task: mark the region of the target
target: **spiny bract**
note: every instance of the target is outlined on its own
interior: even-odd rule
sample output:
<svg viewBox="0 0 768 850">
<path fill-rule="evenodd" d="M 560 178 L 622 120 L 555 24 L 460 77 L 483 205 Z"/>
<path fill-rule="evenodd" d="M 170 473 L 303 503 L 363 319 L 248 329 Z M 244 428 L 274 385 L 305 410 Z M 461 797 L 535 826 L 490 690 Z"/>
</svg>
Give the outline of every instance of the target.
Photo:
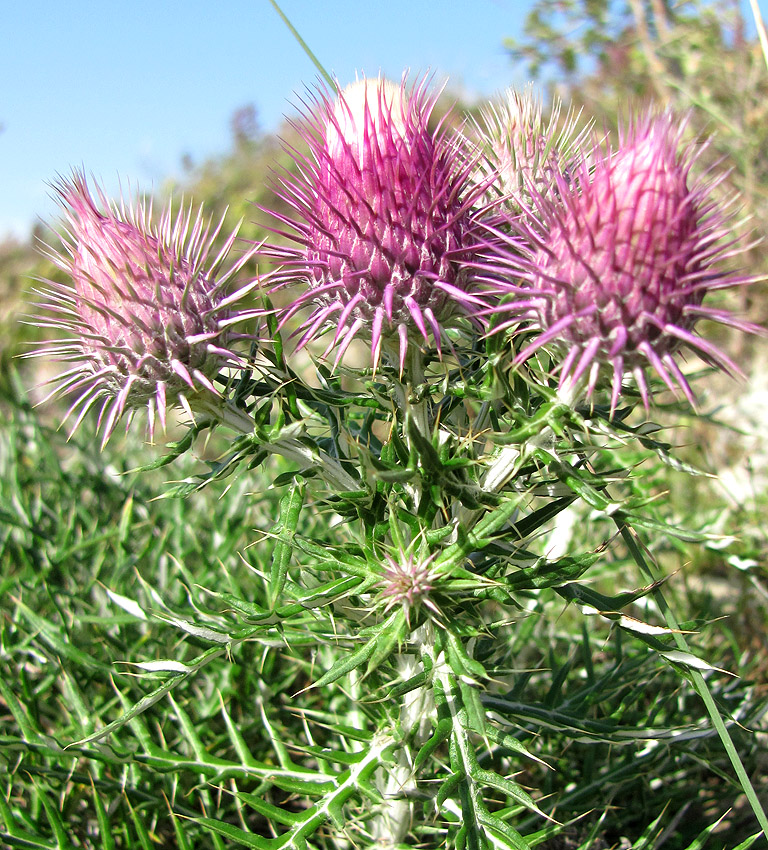
<svg viewBox="0 0 768 850">
<path fill-rule="evenodd" d="M 485 154 L 478 167 L 478 180 L 486 182 L 489 200 L 516 211 L 530 199 L 530 187 L 543 196 L 555 181 L 555 174 L 569 169 L 574 153 L 583 141 L 584 133 L 576 133 L 578 113 L 569 110 L 559 131 L 562 104 L 558 99 L 553 103 L 548 119 L 544 118 L 541 101 L 528 86 L 522 93 L 509 88 L 501 101 L 481 108 L 479 119 L 471 119 L 470 126 Z"/>
</svg>

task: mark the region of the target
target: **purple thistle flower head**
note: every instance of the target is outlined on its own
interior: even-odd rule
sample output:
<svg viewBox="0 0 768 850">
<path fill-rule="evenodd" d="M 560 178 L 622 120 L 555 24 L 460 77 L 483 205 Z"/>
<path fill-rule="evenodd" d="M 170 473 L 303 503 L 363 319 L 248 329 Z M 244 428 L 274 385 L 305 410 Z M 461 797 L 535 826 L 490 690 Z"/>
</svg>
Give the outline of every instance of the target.
<svg viewBox="0 0 768 850">
<path fill-rule="evenodd" d="M 732 373 L 740 370 L 719 348 L 693 332 L 699 319 L 708 319 L 755 333 L 762 329 L 702 303 L 709 291 L 755 282 L 755 278 L 730 272 L 719 264 L 745 249 L 729 231 L 729 215 L 712 198 L 713 181 L 694 180 L 689 172 L 694 158 L 691 146 L 681 151 L 681 138 L 685 125 L 668 114 L 638 120 L 622 133 L 618 150 L 606 152 L 598 142 L 568 176 L 557 175 L 554 190 L 544 195 L 532 187 L 532 202 L 512 224 L 515 237 L 508 260 L 511 269 L 523 282 L 501 286 L 517 297 L 496 309 L 515 315 L 496 330 L 527 320 L 542 333 L 517 356 L 520 363 L 546 343 L 555 343 L 567 351 L 560 368 L 560 387 L 587 377 L 587 395 L 591 395 L 601 370 L 607 366 L 612 374 L 611 407 L 615 409 L 625 372 L 632 372 L 646 407 L 650 404 L 646 369 L 651 366 L 673 393 L 680 389 L 692 404 L 695 397 L 673 355 L 682 347 L 693 350 L 707 362 Z"/>
<path fill-rule="evenodd" d="M 337 345 L 337 363 L 358 333 L 369 337 L 374 366 L 383 351 L 398 352 L 401 369 L 412 338 L 428 341 L 431 335 L 439 349 L 445 323 L 458 313 L 472 317 L 485 304 L 478 295 L 469 293 L 469 269 L 462 263 L 472 252 L 472 206 L 483 190 L 470 186 L 473 164 L 458 140 L 451 140 L 443 129 L 429 130 L 428 121 L 438 95 L 429 93 L 424 81 L 412 87 L 379 79 L 362 79 L 332 96 L 323 90 L 315 96 L 311 115 L 298 128 L 310 149 L 307 158 L 298 154 L 299 177 L 283 177 L 281 196 L 296 212 L 293 218 L 271 213 L 291 228 L 287 236 L 298 245 L 292 248 L 271 247 L 270 253 L 284 262 L 277 276 L 281 286 L 300 279 L 308 287 L 283 314 L 283 323 L 307 304 L 313 309 L 301 327 L 300 348 L 332 326 L 335 330 L 326 355 Z"/>
<path fill-rule="evenodd" d="M 191 205 L 173 220 L 170 204 L 161 214 L 157 227 L 152 224 L 152 205 L 139 201 L 129 207 L 110 203 L 99 188 L 94 199 L 83 174 L 76 171 L 70 179 L 63 179 L 54 186 L 68 223 L 62 252 L 48 248 L 49 257 L 71 279 L 66 283 L 49 282 L 40 305 L 45 315 L 36 324 L 67 332 L 68 338 L 51 340 L 29 356 L 51 356 L 74 365 L 52 380 L 54 386 L 49 398 L 67 394 L 77 395 L 65 418 L 77 413 L 73 432 L 92 405 L 99 404 L 99 423 L 105 444 L 124 412 L 131 418 L 138 408 L 146 407 L 151 436 L 156 414 L 165 428 L 167 406 L 180 405 L 191 413 L 190 403 L 200 394 L 219 394 L 212 381 L 225 364 L 242 362 L 229 346 L 235 337 L 229 326 L 251 314 L 231 312 L 231 307 L 255 286 L 255 282 L 225 297 L 224 289 L 254 251 L 249 251 L 226 270 L 222 270 L 237 235 L 232 233 L 215 259 L 209 263 L 209 253 L 222 225 L 212 230 L 200 212 L 193 218 Z"/>
</svg>

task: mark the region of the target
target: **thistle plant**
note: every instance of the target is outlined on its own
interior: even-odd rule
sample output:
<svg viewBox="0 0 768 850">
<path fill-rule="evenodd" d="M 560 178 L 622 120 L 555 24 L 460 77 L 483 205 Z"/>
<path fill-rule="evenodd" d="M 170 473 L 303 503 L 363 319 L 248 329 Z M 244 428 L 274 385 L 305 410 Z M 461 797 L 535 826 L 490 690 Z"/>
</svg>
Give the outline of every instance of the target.
<svg viewBox="0 0 768 850">
<path fill-rule="evenodd" d="M 693 797 L 703 797 L 701 820 L 680 832 L 679 850 L 698 848 L 715 830 L 728 802 L 707 791 L 708 763 L 717 777 L 730 776 L 751 807 L 737 845 L 745 850 L 768 823 L 749 776 L 758 748 L 745 729 L 761 720 L 766 700 L 699 654 L 694 623 L 677 621 L 654 556 L 707 537 L 704 528 L 686 528 L 655 496 L 658 467 L 685 468 L 649 417 L 659 408 L 689 416 L 694 389 L 675 359 L 685 346 L 726 371 L 738 371 L 723 349 L 696 333 L 700 318 L 750 332 L 759 328 L 704 300 L 710 293 L 756 280 L 727 266 L 744 246 L 682 141 L 683 125 L 669 116 L 636 118 L 611 150 L 576 133 L 572 144 L 548 143 L 556 127 L 530 115 L 547 155 L 488 168 L 494 135 L 473 144 L 445 118 L 431 128 L 438 97 L 423 80 L 414 85 L 366 79 L 313 94 L 298 127 L 310 149 L 282 179 L 284 242 L 243 247 L 242 259 L 220 274 L 234 234 L 211 265 L 212 238 L 187 213 L 154 229 L 146 209 L 93 201 L 80 175 L 59 187 L 71 220 L 67 253 L 53 255 L 72 282 L 51 284 L 45 310 L 70 336 L 38 351 L 76 364 L 56 383 L 55 396 L 74 395 L 75 440 L 91 426 L 87 410 L 100 403 L 96 425 L 107 438 L 124 411 L 189 407 L 189 430 L 143 473 L 175 461 L 182 474 L 157 503 L 140 477 L 125 485 L 104 471 L 103 508 L 120 514 L 119 544 L 74 510 L 63 534 L 75 554 L 94 552 L 93 576 L 71 589 L 104 633 L 104 660 L 72 652 L 60 604 L 49 620 L 19 599 L 11 633 L 26 678 L 28 644 L 47 684 L 62 676 L 61 700 L 72 708 L 68 733 L 52 733 L 0 676 L 0 692 L 15 721 L 5 741 L 40 788 L 48 827 L 35 832 L 10 794 L 0 810 L 13 840 L 47 846 L 46 828 L 65 846 L 68 828 L 54 803 L 57 777 L 89 790 L 71 816 L 91 807 L 81 846 L 204 846 L 257 848 L 422 847 L 491 848 L 646 846 L 662 829 L 676 830 Z M 226 285 L 253 255 L 275 267 L 228 292 Z M 33 543 L 47 559 L 52 511 L 44 511 Z M 202 472 L 190 452 L 200 432 L 213 430 Z M 357 336 L 370 348 L 360 367 L 343 356 Z M 101 564 L 132 575 L 130 591 L 113 587 Z M 258 342 L 235 351 L 233 325 Z M 648 799 L 641 817 L 622 800 Z M 39 452 L 46 442 L 34 435 L 25 450 Z"/>
<path fill-rule="evenodd" d="M 521 205 L 530 202 L 530 186 L 537 195 L 545 195 L 554 182 L 557 174 L 567 176 L 574 156 L 584 142 L 587 131 L 577 132 L 579 116 L 571 111 L 561 121 L 562 103 L 557 99 L 552 105 L 548 118 L 544 117 L 542 100 L 536 97 L 530 85 L 523 93 L 511 88 L 500 103 L 491 102 L 481 109 L 480 118 L 470 125 L 484 153 L 484 159 L 479 164 L 478 180 L 482 182 L 490 173 L 491 179 L 486 183 L 491 202 L 500 203 L 518 213 Z"/>
</svg>

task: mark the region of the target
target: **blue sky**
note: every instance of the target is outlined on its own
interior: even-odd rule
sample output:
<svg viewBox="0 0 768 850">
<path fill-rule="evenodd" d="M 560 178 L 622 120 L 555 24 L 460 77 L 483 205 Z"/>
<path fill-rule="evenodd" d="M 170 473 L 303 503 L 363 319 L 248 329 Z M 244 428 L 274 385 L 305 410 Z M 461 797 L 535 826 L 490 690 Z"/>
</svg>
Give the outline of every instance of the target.
<svg viewBox="0 0 768 850">
<path fill-rule="evenodd" d="M 153 187 L 178 173 L 184 153 L 196 162 L 227 149 L 230 141 L 229 119 L 236 108 L 254 102 L 264 129 L 276 130 L 284 113 L 290 113 L 293 95 L 317 79 L 317 72 L 267 0 L 132 0 L 123 3 L 116 0 L 0 0 L 4 44 L 0 54 L 0 239 L 9 234 L 23 236 L 38 217 L 47 218 L 54 212 L 47 183 L 79 166 L 94 174 L 112 194 L 122 185 Z M 503 37 L 518 34 L 529 0 L 463 0 L 445 3 L 428 0 L 282 0 L 281 7 L 328 70 L 344 82 L 354 78 L 356 71 L 400 77 L 406 67 L 414 72 L 433 71 L 470 93 L 490 95 L 519 80 L 502 49 Z"/>
<path fill-rule="evenodd" d="M 48 219 L 56 211 L 47 184 L 78 166 L 95 175 L 112 195 L 122 186 L 153 188 L 181 173 L 180 162 L 186 153 L 195 163 L 228 149 L 230 139 L 229 118 L 238 107 L 255 103 L 263 129 L 275 130 L 304 86 L 317 80 L 317 72 L 267 0 L 0 0 L 0 24 L 4 35 L 0 63 L 0 241 L 9 234 L 24 237 L 37 218 Z M 519 35 L 530 0 L 283 0 L 280 5 L 325 66 L 344 84 L 360 71 L 399 78 L 406 67 L 414 73 L 432 71 L 469 95 L 490 96 L 510 85 L 526 82 L 503 53 L 502 38 Z M 759 0 L 765 17 L 768 0 Z"/>
</svg>

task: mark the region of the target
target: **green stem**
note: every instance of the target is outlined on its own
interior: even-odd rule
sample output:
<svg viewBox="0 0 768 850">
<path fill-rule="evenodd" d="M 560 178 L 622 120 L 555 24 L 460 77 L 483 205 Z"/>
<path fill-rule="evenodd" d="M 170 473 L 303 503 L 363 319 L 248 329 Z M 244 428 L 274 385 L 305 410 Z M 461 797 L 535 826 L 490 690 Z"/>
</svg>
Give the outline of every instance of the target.
<svg viewBox="0 0 768 850">
<path fill-rule="evenodd" d="M 766 30 L 758 4 L 756 0 L 750 0 L 750 4 L 759 38 L 766 65 L 768 68 L 768 35 L 766 34 Z"/>
<path fill-rule="evenodd" d="M 408 349 L 404 365 L 403 380 L 397 383 L 395 391 L 397 403 L 402 412 L 404 422 L 408 417 L 414 422 L 419 433 L 426 438 L 430 439 L 431 433 L 427 398 L 423 398 L 419 401 L 412 400 L 419 390 L 425 384 L 424 361 L 422 352 L 416 346 L 412 345 Z"/>
<path fill-rule="evenodd" d="M 340 463 L 319 449 L 312 449 L 304 445 L 297 440 L 287 439 L 279 439 L 271 443 L 262 443 L 261 447 L 271 453 L 277 454 L 300 464 L 309 465 L 319 470 L 323 478 L 338 492 L 352 492 L 361 490 L 361 485 L 344 470 Z"/>
<path fill-rule="evenodd" d="M 407 351 L 401 379 L 393 379 L 393 401 L 400 415 L 404 439 L 410 451 L 415 451 L 409 433 L 409 422 L 413 422 L 418 433 L 426 440 L 431 440 L 431 428 L 429 418 L 429 398 L 415 400 L 417 390 L 425 384 L 423 354 L 416 346 L 410 345 Z M 407 485 L 417 508 L 421 501 L 421 491 L 419 482 Z M 400 355 L 388 350 L 387 355 L 396 363 L 395 357 Z"/>
<path fill-rule="evenodd" d="M 248 435 L 252 434 L 254 430 L 254 422 L 248 414 L 228 401 L 206 398 L 194 400 L 189 407 L 193 413 L 199 413 L 221 425 L 225 426 L 237 433 Z"/>
<path fill-rule="evenodd" d="M 379 840 L 388 839 L 387 847 L 404 841 L 412 823 L 413 815 L 413 804 L 405 796 L 405 791 L 415 791 L 417 786 L 410 746 L 411 741 L 418 746 L 425 742 L 433 725 L 435 709 L 432 685 L 428 683 L 403 695 L 399 715 L 400 745 L 393 757 L 395 763 L 388 765 L 386 776 L 381 777 L 379 786 L 383 799 L 383 804 L 372 824 L 372 834 Z M 429 620 L 411 633 L 408 643 L 414 648 L 415 654 L 404 653 L 395 656 L 399 678 L 403 683 L 426 669 L 418 656 L 426 654 L 433 659 L 435 654 L 435 637 L 433 624 Z"/>
<path fill-rule="evenodd" d="M 334 80 L 326 70 L 289 20 L 275 0 L 269 0 L 272 6 L 281 18 L 291 33 L 326 81 L 332 88 L 336 88 L 336 84 Z"/>
</svg>

